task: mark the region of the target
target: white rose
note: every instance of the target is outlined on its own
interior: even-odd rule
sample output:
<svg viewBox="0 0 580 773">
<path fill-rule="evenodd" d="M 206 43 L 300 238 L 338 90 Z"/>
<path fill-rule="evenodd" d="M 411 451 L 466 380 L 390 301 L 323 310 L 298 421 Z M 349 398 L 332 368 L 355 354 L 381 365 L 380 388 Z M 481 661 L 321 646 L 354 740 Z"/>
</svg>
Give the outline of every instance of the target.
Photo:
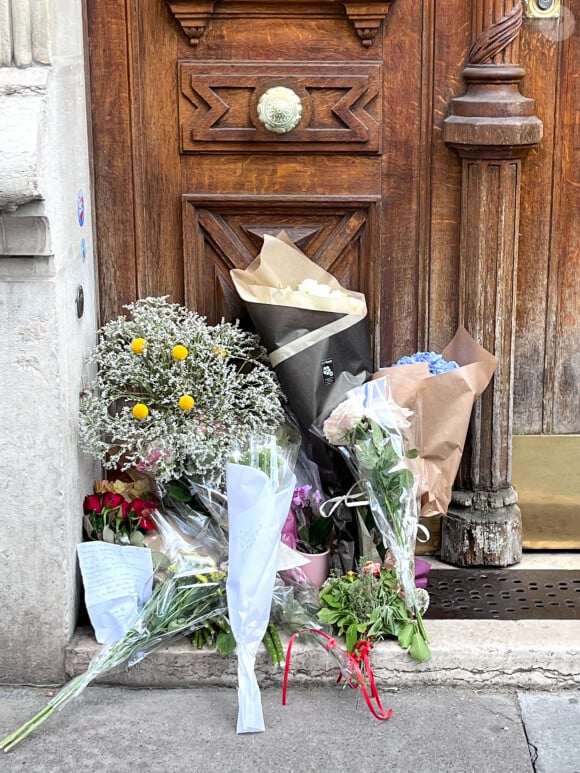
<svg viewBox="0 0 580 773">
<path fill-rule="evenodd" d="M 331 290 L 329 286 L 319 283 L 313 279 L 304 279 L 298 287 L 298 290 L 302 292 L 320 297 L 329 297 L 331 294 Z"/>
<path fill-rule="evenodd" d="M 358 398 L 349 398 L 337 406 L 332 412 L 327 420 L 323 423 L 323 432 L 330 443 L 337 445 L 344 444 L 347 433 L 353 429 L 362 419 L 364 411 L 362 400 Z"/>
</svg>

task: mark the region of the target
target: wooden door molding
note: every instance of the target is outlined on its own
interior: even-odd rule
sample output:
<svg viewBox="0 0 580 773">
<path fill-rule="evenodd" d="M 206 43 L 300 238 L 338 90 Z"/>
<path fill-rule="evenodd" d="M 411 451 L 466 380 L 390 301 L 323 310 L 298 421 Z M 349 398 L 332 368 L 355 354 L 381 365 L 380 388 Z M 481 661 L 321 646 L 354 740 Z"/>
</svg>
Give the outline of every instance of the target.
<svg viewBox="0 0 580 773">
<path fill-rule="evenodd" d="M 240 144 L 246 151 L 312 151 L 325 153 L 348 152 L 381 153 L 382 102 L 380 95 L 382 84 L 381 62 L 356 63 L 268 62 L 249 62 L 213 61 L 179 61 L 179 117 L 181 153 L 240 151 Z M 302 118 L 297 126 L 287 134 L 277 134 L 267 130 L 259 120 L 257 106 L 260 96 L 271 86 L 286 86 L 297 94 L 302 104 Z"/>
<path fill-rule="evenodd" d="M 257 11 L 260 17 L 280 17 L 282 0 L 165 0 L 192 46 L 198 46 L 205 33 L 208 26 L 213 19 L 243 17 L 247 17 L 250 12 L 255 15 Z M 363 46 L 370 47 L 373 43 L 381 25 L 388 13 L 392 0 L 294 0 L 283 4 L 289 7 L 284 10 L 284 14 L 323 16 L 331 12 L 333 16 L 341 12 L 347 16 L 354 28 Z"/>
<path fill-rule="evenodd" d="M 444 140 L 457 150 L 462 160 L 459 320 L 480 344 L 498 357 L 496 374 L 473 412 L 470 430 L 449 511 L 442 528 L 441 556 L 444 560 L 457 565 L 510 565 L 522 559 L 521 515 L 511 480 L 512 426 L 514 378 L 517 273 L 522 157 L 542 139 L 542 123 L 535 114 L 535 100 L 522 96 L 519 86 L 526 72 L 519 64 L 519 42 L 523 13 L 522 0 L 504 0 L 500 7 L 492 0 L 484 0 L 478 13 L 472 16 L 472 44 L 463 74 L 468 87 L 465 95 L 454 98 L 450 105 L 451 113 L 444 121 Z"/>
<path fill-rule="evenodd" d="M 244 317 L 243 308 L 230 280 L 230 268 L 247 268 L 260 251 L 264 234 L 276 235 L 283 229 L 301 250 L 350 289 L 364 292 L 375 332 L 379 329 L 379 296 L 381 284 L 381 268 L 379 235 L 380 197 L 334 196 L 269 196 L 184 194 L 182 198 L 183 220 L 185 299 L 190 308 L 202 310 L 212 324 L 224 318 Z"/>
</svg>

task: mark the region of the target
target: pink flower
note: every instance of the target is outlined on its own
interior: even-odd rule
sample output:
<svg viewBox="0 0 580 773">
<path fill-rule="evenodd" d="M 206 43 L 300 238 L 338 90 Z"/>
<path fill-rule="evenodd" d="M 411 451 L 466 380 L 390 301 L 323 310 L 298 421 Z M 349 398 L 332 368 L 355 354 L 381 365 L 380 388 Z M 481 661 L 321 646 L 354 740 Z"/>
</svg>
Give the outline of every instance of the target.
<svg viewBox="0 0 580 773">
<path fill-rule="evenodd" d="M 109 509 L 113 509 L 123 506 L 121 505 L 126 501 L 122 495 L 112 492 L 106 492 L 103 497 L 103 506 Z"/>
<path fill-rule="evenodd" d="M 133 510 L 136 516 L 141 516 L 144 507 L 148 505 L 145 500 L 139 498 L 135 498 L 130 504 L 131 509 Z"/>
<path fill-rule="evenodd" d="M 371 575 L 371 574 L 375 577 L 379 577 L 381 570 L 381 564 L 377 562 L 375 563 L 371 562 L 367 562 L 362 570 L 362 575 Z"/>
<path fill-rule="evenodd" d="M 295 488 L 293 495 L 292 504 L 297 507 L 300 507 L 304 506 L 307 500 L 307 496 L 312 487 L 309 485 L 305 485 L 300 487 Z"/>
<path fill-rule="evenodd" d="M 149 516 L 143 515 L 140 520 L 139 524 L 139 528 L 143 529 L 146 531 L 152 531 L 156 529 L 155 523 Z"/>
</svg>

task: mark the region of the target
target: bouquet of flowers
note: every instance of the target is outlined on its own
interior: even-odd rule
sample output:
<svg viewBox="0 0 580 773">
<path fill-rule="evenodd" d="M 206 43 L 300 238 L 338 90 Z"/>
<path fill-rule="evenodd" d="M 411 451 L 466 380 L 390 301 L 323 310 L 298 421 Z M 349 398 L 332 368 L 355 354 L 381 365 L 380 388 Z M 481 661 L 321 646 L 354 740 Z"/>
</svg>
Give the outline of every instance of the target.
<svg viewBox="0 0 580 773">
<path fill-rule="evenodd" d="M 373 370 L 368 329 L 366 300 L 362 293 L 345 289 L 334 277 L 310 259 L 296 247 L 285 233 L 281 232 L 277 237 L 266 234 L 260 255 L 245 270 L 235 269 L 231 271 L 232 280 L 269 354 L 270 360 L 287 395 L 292 409 L 304 431 L 308 431 L 313 422 L 330 412 L 343 398 L 348 390 L 364 382 Z"/>
<path fill-rule="evenodd" d="M 396 404 L 387 389 L 387 382 L 383 379 L 371 381 L 351 391 L 348 398 L 335 409 L 324 423 L 323 430 L 328 441 L 338 446 L 344 455 L 366 499 L 376 527 L 382 538 L 383 544 L 392 556 L 407 608 L 417 615 L 418 632 L 426 642 L 427 638 L 421 619 L 420 606 L 417 598 L 414 577 L 414 554 L 418 523 L 417 480 L 409 468 L 407 458 L 417 454 L 404 448 L 403 433 L 409 423 L 410 412 Z"/>
<path fill-rule="evenodd" d="M 162 297 L 142 299 L 126 306 L 132 318 L 120 317 L 105 324 L 99 332 L 99 342 L 87 360 L 98 365 L 94 382 L 81 394 L 80 415 L 80 441 L 82 449 L 99 460 L 106 469 L 128 470 L 133 469 L 151 474 L 159 484 L 189 474 L 202 481 L 222 484 L 226 461 L 234 448 L 256 432 L 270 431 L 282 421 L 281 391 L 257 336 L 244 331 L 236 324 L 224 322 L 208 327 L 203 317 Z"/>
<path fill-rule="evenodd" d="M 265 730 L 260 694 L 254 670 L 256 653 L 267 629 L 271 610 L 281 532 L 289 507 L 296 480 L 293 471 L 296 449 L 292 446 L 281 446 L 273 436 L 251 439 L 248 448 L 234 456 L 235 461 L 228 463 L 226 476 L 228 501 L 229 556 L 227 585 L 227 597 L 229 620 L 236 643 L 238 662 L 238 699 L 239 707 L 237 727 L 238 733 L 260 732 Z"/>
<path fill-rule="evenodd" d="M 345 637 L 348 652 L 353 654 L 363 641 L 372 643 L 386 637 L 395 637 L 403 648 L 408 649 L 410 656 L 419 662 L 429 659 L 430 653 L 419 617 L 415 619 L 408 609 L 396 570 L 380 563 L 362 560 L 358 572 L 352 571 L 343 576 L 333 575 L 321 590 L 320 597 L 322 608 L 318 614 L 319 620 L 336 628 L 338 634 Z M 419 588 L 416 592 L 421 615 L 428 605 L 428 594 Z"/>
<path fill-rule="evenodd" d="M 125 483 L 121 481 L 95 481 L 94 492 L 86 496 L 83 504 L 85 533 L 90 540 L 97 540 L 122 545 L 142 546 L 144 542 L 144 535 L 156 529 L 151 515 L 157 506 L 156 502 L 136 496 L 137 492 L 145 494 L 147 487 L 143 481 Z"/>
<path fill-rule="evenodd" d="M 303 446 L 301 446 L 295 466 L 297 484 L 292 497 L 290 510 L 283 534 L 289 536 L 288 544 L 304 553 L 311 554 L 323 553 L 329 549 L 333 534 L 333 519 L 324 515 L 322 511 L 322 505 L 327 500 L 323 492 L 318 467 L 307 455 Z"/>
<path fill-rule="evenodd" d="M 433 352 L 419 352 L 399 360 L 395 366 L 379 370 L 372 378 L 379 379 L 386 376 L 395 401 L 412 412 L 408 426 L 403 430 L 407 447 L 418 449 L 418 457 L 412 466 L 418 477 L 422 516 L 445 515 L 451 498 L 453 485 L 460 465 L 474 402 L 485 389 L 493 376 L 497 365 L 496 357 L 479 345 L 463 327 L 459 327 L 452 340 L 439 355 Z"/>
<path fill-rule="evenodd" d="M 231 270 L 232 280 L 268 353 L 273 367 L 288 398 L 290 408 L 304 433 L 304 443 L 308 456 L 317 464 L 323 488 L 330 498 L 344 494 L 352 484 L 349 471 L 340 455 L 322 441 L 313 428 L 320 428 L 322 421 L 345 397 L 349 390 L 364 383 L 372 373 L 372 359 L 365 294 L 343 287 L 337 279 L 298 249 L 284 231 L 276 237 L 266 234 L 260 255 L 245 269 Z M 344 570 L 353 566 L 356 552 L 356 529 L 349 509 L 341 505 L 333 512 L 334 540 L 333 562 Z"/>
<path fill-rule="evenodd" d="M 170 515 L 164 515 L 157 509 L 151 516 L 162 544 L 167 563 L 161 578 L 155 586 L 152 593 L 129 628 L 119 641 L 102 649 L 92 660 L 86 672 L 74 678 L 59 691 L 39 713 L 0 742 L 0 748 L 7 752 L 45 722 L 55 711 L 59 710 L 80 694 L 95 679 L 114 670 L 135 665 L 149 653 L 164 645 L 175 636 L 191 633 L 206 625 L 209 621 L 219 619 L 226 615 L 225 574 L 219 567 L 224 555 L 212 555 L 205 544 L 185 537 Z"/>
</svg>

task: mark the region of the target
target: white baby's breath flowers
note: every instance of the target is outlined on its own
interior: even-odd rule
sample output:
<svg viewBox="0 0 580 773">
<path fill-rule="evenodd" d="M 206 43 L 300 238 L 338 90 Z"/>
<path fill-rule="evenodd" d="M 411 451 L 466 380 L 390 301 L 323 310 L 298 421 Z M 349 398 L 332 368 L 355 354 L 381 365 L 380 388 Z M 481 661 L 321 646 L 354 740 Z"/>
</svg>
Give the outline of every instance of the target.
<svg viewBox="0 0 580 773">
<path fill-rule="evenodd" d="M 203 317 L 162 297 L 142 299 L 126 307 L 132 318 L 120 317 L 105 324 L 99 332 L 99 343 L 87 359 L 97 365 L 97 374 L 91 386 L 81 395 L 80 416 L 80 440 L 83 450 L 97 458 L 106 469 L 128 470 L 132 468 L 151 474 L 161 483 L 186 474 L 207 482 L 220 483 L 229 453 L 253 433 L 273 433 L 283 418 L 280 388 L 257 336 L 244 331 L 235 324 L 224 322 L 214 326 L 207 325 Z"/>
</svg>

